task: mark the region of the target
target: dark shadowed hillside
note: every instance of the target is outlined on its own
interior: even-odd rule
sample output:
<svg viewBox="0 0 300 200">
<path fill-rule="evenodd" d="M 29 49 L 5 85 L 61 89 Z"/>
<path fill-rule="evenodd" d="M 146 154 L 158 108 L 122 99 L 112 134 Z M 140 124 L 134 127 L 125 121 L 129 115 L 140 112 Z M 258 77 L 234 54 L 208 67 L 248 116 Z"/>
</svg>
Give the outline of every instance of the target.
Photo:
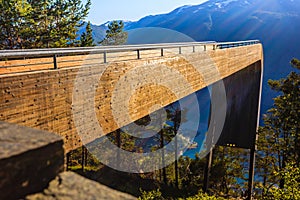
<svg viewBox="0 0 300 200">
<path fill-rule="evenodd" d="M 272 105 L 272 99 L 275 95 L 267 85 L 267 79 L 277 79 L 286 76 L 292 69 L 288 63 L 294 57 L 300 57 L 300 41 L 299 37 L 300 27 L 300 0 L 210 0 L 200 5 L 190 6 L 184 6 L 176 9 L 169 13 L 152 16 L 152 15 L 143 18 L 136 22 L 130 22 L 125 25 L 126 30 L 130 30 L 145 27 L 159 27 L 171 29 L 183 33 L 197 41 L 209 40 L 212 41 L 233 41 L 253 39 L 258 39 L 264 44 L 265 64 L 265 71 L 262 113 Z M 154 36 L 146 31 L 145 38 L 150 38 Z M 94 35 L 100 35 L 104 33 L 101 32 Z M 100 25 L 101 29 L 106 25 Z"/>
<path fill-rule="evenodd" d="M 192 6 L 185 6 L 178 8 L 167 14 L 152 16 L 148 16 L 136 22 L 130 24 L 126 29 L 131 29 L 143 27 L 158 27 L 169 28 L 183 33 L 198 41 L 208 40 L 223 41 L 232 41 L 254 39 L 260 39 L 264 46 L 265 60 L 265 71 L 263 101 L 263 112 L 272 105 L 272 98 L 274 95 L 267 85 L 267 79 L 277 79 L 286 76 L 292 69 L 288 64 L 292 57 L 300 57 L 300 41 L 299 37 L 300 27 L 300 1 L 298 0 L 240 0 L 211 0 L 200 5 Z"/>
</svg>

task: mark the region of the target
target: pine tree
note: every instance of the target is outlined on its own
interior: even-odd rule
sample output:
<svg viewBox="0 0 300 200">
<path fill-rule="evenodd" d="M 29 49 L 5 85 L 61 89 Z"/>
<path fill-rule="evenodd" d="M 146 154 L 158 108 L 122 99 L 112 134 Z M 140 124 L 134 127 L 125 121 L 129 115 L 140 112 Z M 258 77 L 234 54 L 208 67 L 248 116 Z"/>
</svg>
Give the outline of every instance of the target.
<svg viewBox="0 0 300 200">
<path fill-rule="evenodd" d="M 260 128 L 258 146 L 260 156 L 257 162 L 261 169 L 260 176 L 263 177 L 263 187 L 268 188 L 274 184 L 278 185 L 281 189 L 285 188 L 285 181 L 284 177 L 273 174 L 278 174 L 285 169 L 288 164 L 292 162 L 297 164 L 299 167 L 300 161 L 300 87 L 300 72 L 291 72 L 286 78 L 279 80 L 269 80 L 269 86 L 276 91 L 280 92 L 280 95 L 274 99 L 274 104 L 273 106 L 264 117 L 264 127 Z M 294 59 L 290 62 L 294 68 L 298 70 L 300 69 L 300 60 Z"/>
<path fill-rule="evenodd" d="M 76 38 L 77 38 L 77 34 L 78 28 L 84 25 L 84 21 L 83 21 L 87 15 L 90 8 L 91 2 L 90 0 L 87 1 L 86 5 L 82 5 L 82 0 L 68 0 L 66 5 L 68 9 L 64 13 L 64 15 L 62 19 L 63 25 L 62 27 L 61 27 L 63 31 L 61 36 L 65 36 L 68 46 L 75 46 L 79 45 L 80 40 L 79 42 Z"/>
<path fill-rule="evenodd" d="M 179 162 L 178 160 L 179 166 L 179 171 L 180 177 L 179 175 L 181 185 L 181 189 L 183 190 L 185 194 L 193 195 L 197 194 L 199 190 L 203 187 L 203 185 L 204 179 L 203 181 L 205 166 L 205 159 L 202 159 L 199 154 L 196 154 L 194 159 L 189 158 L 191 157 L 184 156 L 180 157 Z"/>
<path fill-rule="evenodd" d="M 86 31 L 81 34 L 80 41 L 80 46 L 82 47 L 95 46 L 94 43 L 93 37 L 92 34 L 92 30 L 90 21 L 89 21 L 86 26 Z"/>
<path fill-rule="evenodd" d="M 86 4 L 83 4 L 81 0 L 39 0 L 41 1 L 33 0 L 2 0 L 0 3 L 1 14 L 0 15 L 0 27 L 2 32 L 0 38 L 0 48 L 3 49 L 28 48 L 37 48 L 60 47 L 77 46 L 79 42 L 77 39 L 77 34 L 78 28 L 84 24 L 83 21 L 87 15 L 91 4 L 91 0 L 88 0 Z"/>
<path fill-rule="evenodd" d="M 256 177 L 255 188 L 262 189 L 268 187 L 279 180 L 276 177 L 272 175 L 276 165 L 277 167 L 278 165 L 279 151 L 278 152 L 279 147 L 275 140 L 276 140 L 268 130 L 263 127 L 260 127 L 258 131 L 257 150 L 256 159 L 255 175 Z M 263 190 L 261 190 L 263 196 Z"/>
<path fill-rule="evenodd" d="M 285 185 L 284 189 L 279 188 L 274 186 L 265 191 L 265 193 L 263 197 L 263 199 L 268 199 L 272 200 L 274 199 L 295 200 L 299 200 L 300 198 L 300 169 L 299 165 L 296 164 L 292 162 L 293 163 L 288 163 L 286 167 L 282 170 L 280 172 L 276 172 L 275 175 L 277 175 L 285 180 Z"/>
<path fill-rule="evenodd" d="M 126 43 L 128 37 L 128 33 L 123 30 L 124 29 L 124 25 L 123 21 L 113 21 L 108 25 L 108 29 L 106 32 L 106 37 L 100 43 L 100 44 L 105 45 L 121 45 Z"/>
<path fill-rule="evenodd" d="M 0 3 L 0 11 L 1 9 L 0 18 L 0 28 L 1 32 L 0 37 L 0 49 L 9 49 L 24 48 L 24 42 L 27 38 L 22 36 L 24 35 L 28 35 L 26 34 L 28 30 L 26 22 L 28 21 L 30 12 L 32 11 L 31 6 L 26 2 L 28 1 L 16 0 L 1 0 Z"/>
<path fill-rule="evenodd" d="M 283 144 L 282 154 L 284 162 L 288 162 L 289 160 L 296 161 L 299 165 L 300 161 L 300 98 L 300 73 L 295 72 L 291 72 L 287 78 L 276 81 L 272 80 L 268 82 L 272 89 L 281 93 L 282 94 L 274 99 L 274 107 L 267 112 L 269 113 L 265 121 L 266 125 L 265 127 L 273 132 L 278 134 L 279 138 L 283 139 Z M 300 71 L 300 61 L 294 58 L 291 62 L 292 66 Z"/>
<path fill-rule="evenodd" d="M 213 161 L 211 170 L 210 181 L 210 191 L 221 196 L 232 197 L 236 197 L 240 196 L 244 193 L 246 189 L 249 161 L 249 150 L 230 147 L 220 146 L 216 146 L 213 151 Z"/>
<path fill-rule="evenodd" d="M 51 46 L 49 44 L 53 38 L 50 33 L 51 33 L 51 26 L 50 26 L 53 21 L 53 17 L 51 15 L 52 9 L 51 11 L 50 6 L 53 2 L 50 0 L 42 0 L 38 1 L 34 0 L 27 0 L 27 1 L 30 5 L 32 9 L 29 16 L 30 18 L 31 19 L 27 20 L 28 29 L 25 42 L 26 44 L 26 48 L 39 48 L 37 47 L 43 48 Z"/>
</svg>

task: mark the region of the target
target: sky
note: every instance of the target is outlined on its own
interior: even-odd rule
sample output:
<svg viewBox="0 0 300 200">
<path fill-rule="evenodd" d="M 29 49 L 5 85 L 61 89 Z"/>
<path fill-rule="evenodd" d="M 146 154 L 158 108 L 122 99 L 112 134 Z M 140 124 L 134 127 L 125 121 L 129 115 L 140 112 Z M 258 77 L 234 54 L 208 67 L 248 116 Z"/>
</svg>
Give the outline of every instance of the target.
<svg viewBox="0 0 300 200">
<path fill-rule="evenodd" d="M 92 3 L 89 15 L 86 20 L 94 24 L 99 25 L 111 20 L 125 20 L 136 21 L 145 16 L 149 15 L 153 15 L 167 13 L 173 10 L 178 7 L 185 5 L 198 5 L 208 0 L 104 0 L 91 0 Z M 84 3 L 87 0 L 83 0 Z"/>
</svg>

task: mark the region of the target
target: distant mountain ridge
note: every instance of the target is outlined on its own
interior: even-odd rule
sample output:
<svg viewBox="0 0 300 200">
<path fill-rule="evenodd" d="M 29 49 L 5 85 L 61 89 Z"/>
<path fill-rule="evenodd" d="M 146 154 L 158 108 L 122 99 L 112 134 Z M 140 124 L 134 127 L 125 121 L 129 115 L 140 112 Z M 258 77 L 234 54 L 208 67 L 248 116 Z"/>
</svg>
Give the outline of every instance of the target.
<svg viewBox="0 0 300 200">
<path fill-rule="evenodd" d="M 106 23 L 99 25 L 95 25 L 91 24 L 91 27 L 93 31 L 93 38 L 94 38 L 96 45 L 99 42 L 103 40 L 106 35 L 106 30 L 109 28 L 107 28 L 109 23 L 113 22 L 111 21 L 107 21 Z M 85 23 L 84 26 L 82 26 L 79 30 L 77 34 L 80 36 L 82 32 L 84 32 L 86 28 L 87 23 Z M 128 21 L 124 21 L 124 23 L 125 27 L 129 26 L 132 22 Z"/>
<path fill-rule="evenodd" d="M 158 27 L 170 29 L 183 33 L 197 41 L 236 41 L 254 39 L 258 39 L 264 44 L 265 63 L 265 70 L 263 94 L 262 105 L 263 114 L 272 104 L 272 98 L 276 94 L 267 87 L 267 79 L 278 79 L 287 75 L 293 69 L 289 66 L 289 62 L 293 57 L 300 58 L 300 0 L 210 0 L 202 4 L 190 6 L 183 6 L 165 14 L 153 15 L 147 16 L 135 22 L 127 22 L 124 29 L 129 30 L 146 27 Z M 105 29 L 105 25 L 101 25 L 100 27 Z M 151 37 L 150 33 L 144 37 Z"/>
</svg>

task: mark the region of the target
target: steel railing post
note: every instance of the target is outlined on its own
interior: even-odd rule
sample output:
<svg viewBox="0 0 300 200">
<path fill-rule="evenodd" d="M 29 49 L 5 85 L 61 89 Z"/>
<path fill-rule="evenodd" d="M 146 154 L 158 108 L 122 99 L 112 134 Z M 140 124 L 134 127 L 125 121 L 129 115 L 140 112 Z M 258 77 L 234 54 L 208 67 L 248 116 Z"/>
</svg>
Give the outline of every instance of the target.
<svg viewBox="0 0 300 200">
<path fill-rule="evenodd" d="M 103 54 L 104 63 L 107 63 L 107 53 L 106 50 Z"/>
<path fill-rule="evenodd" d="M 140 50 L 137 50 L 137 59 L 140 59 Z"/>
<path fill-rule="evenodd" d="M 54 69 L 58 69 L 57 62 L 57 55 L 55 53 L 53 56 Z"/>
</svg>

